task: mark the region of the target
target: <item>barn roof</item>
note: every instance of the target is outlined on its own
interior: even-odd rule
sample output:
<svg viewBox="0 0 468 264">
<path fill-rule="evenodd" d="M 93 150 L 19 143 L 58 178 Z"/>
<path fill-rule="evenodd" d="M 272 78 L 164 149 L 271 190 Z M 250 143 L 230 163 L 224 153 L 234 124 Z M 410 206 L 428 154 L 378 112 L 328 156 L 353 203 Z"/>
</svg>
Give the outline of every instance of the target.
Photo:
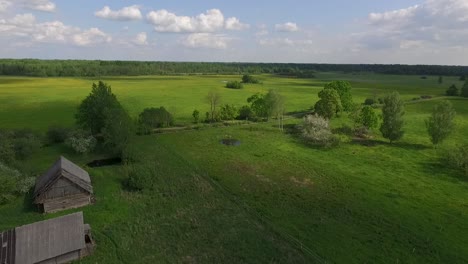
<svg viewBox="0 0 468 264">
<path fill-rule="evenodd" d="M 82 212 L 76 213 L 19 227 L 15 228 L 16 238 L 16 252 L 15 257 L 16 263 L 36 263 L 68 253 L 85 248 L 85 243 L 84 222 Z"/>
<path fill-rule="evenodd" d="M 37 179 L 34 194 L 36 196 L 39 194 L 44 192 L 54 183 L 61 177 L 64 177 L 90 193 L 93 193 L 93 189 L 91 183 L 89 175 L 86 171 L 64 157 L 60 155 L 60 158 L 49 168 L 47 172 Z"/>
</svg>

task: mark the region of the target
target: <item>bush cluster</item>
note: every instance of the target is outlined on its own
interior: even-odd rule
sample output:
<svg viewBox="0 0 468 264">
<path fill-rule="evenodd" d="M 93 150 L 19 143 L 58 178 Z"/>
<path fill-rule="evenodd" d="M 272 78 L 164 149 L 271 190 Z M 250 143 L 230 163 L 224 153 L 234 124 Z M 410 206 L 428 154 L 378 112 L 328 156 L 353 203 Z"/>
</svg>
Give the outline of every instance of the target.
<svg viewBox="0 0 468 264">
<path fill-rule="evenodd" d="M 26 176 L 22 174 L 17 170 L 13 169 L 2 163 L 0 163 L 0 205 L 9 202 L 19 195 L 27 193 L 35 183 L 35 178 Z"/>
<path fill-rule="evenodd" d="M 243 75 L 242 79 L 242 83 L 258 84 L 259 82 L 259 80 L 250 75 Z"/>
<path fill-rule="evenodd" d="M 442 164 L 448 167 L 458 170 L 468 177 L 468 145 L 464 145 L 450 149 L 447 149 L 440 152 L 440 157 Z"/>
<path fill-rule="evenodd" d="M 71 129 L 55 125 L 50 127 L 49 128 L 46 134 L 47 143 L 50 144 L 57 144 L 65 142 L 68 137 L 68 135 L 71 131 Z"/>
<path fill-rule="evenodd" d="M 302 125 L 302 130 L 301 128 L 303 138 L 308 142 L 313 144 L 318 145 L 329 147 L 338 145 L 340 140 L 337 136 L 333 135 L 329 125 L 329 121 L 321 116 L 314 114 L 316 115 L 309 115 L 304 118 Z"/>
<path fill-rule="evenodd" d="M 225 87 L 227 88 L 234 89 L 241 89 L 243 88 L 243 84 L 241 82 L 237 81 L 229 81 L 227 82 Z"/>
<path fill-rule="evenodd" d="M 76 153 L 83 154 L 92 152 L 96 146 L 97 142 L 96 138 L 90 134 L 91 133 L 80 129 L 78 129 L 70 132 L 67 137 L 65 144 L 73 149 Z"/>
<path fill-rule="evenodd" d="M 16 160 L 23 160 L 27 159 L 37 151 L 43 144 L 43 139 L 41 135 L 31 130 L 25 129 L 20 130 L 6 130 L 0 131 L 0 162 L 3 162 L 7 164 L 11 164 Z"/>
<path fill-rule="evenodd" d="M 128 178 L 127 179 L 127 183 L 128 187 L 132 190 L 139 191 L 148 190 L 153 188 L 153 182 L 154 182 L 153 178 L 157 176 L 158 171 L 152 163 L 148 162 L 140 164 L 131 163 L 126 166 L 126 170 Z"/>
</svg>

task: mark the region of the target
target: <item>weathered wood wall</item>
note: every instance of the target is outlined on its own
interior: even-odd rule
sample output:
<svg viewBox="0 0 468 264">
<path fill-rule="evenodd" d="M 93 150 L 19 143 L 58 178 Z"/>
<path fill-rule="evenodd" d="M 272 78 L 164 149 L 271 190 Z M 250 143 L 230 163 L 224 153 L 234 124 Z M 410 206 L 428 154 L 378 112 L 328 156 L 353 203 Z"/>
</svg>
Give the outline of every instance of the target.
<svg viewBox="0 0 468 264">
<path fill-rule="evenodd" d="M 43 206 L 45 214 L 46 213 L 56 212 L 62 210 L 81 207 L 87 205 L 91 203 L 91 195 L 87 193 L 82 193 L 78 194 L 69 196 L 45 200 Z"/>
<path fill-rule="evenodd" d="M 86 191 L 76 185 L 67 179 L 62 177 L 54 184 L 49 188 L 49 190 L 41 195 L 41 199 L 52 199 L 60 197 L 68 196 L 82 193 L 86 193 Z"/>
<path fill-rule="evenodd" d="M 78 260 L 81 258 L 80 255 L 80 250 L 76 250 L 78 251 L 73 251 L 69 253 L 46 260 L 42 261 L 36 264 L 56 264 L 69 263 L 73 261 Z"/>
</svg>

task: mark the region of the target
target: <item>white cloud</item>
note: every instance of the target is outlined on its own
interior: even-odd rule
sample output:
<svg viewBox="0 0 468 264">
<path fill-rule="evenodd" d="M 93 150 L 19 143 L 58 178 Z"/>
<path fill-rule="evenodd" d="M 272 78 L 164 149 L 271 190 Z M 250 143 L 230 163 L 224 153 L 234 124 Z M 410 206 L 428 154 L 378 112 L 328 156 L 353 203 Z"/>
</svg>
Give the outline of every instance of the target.
<svg viewBox="0 0 468 264">
<path fill-rule="evenodd" d="M 226 26 L 225 23 L 225 19 L 223 14 L 220 10 L 216 9 L 207 10 L 207 11 L 194 17 L 184 16 L 178 16 L 175 14 L 163 9 L 163 10 L 152 11 L 147 14 L 147 21 L 154 26 L 155 31 L 160 32 L 185 33 L 211 33 L 220 31 L 224 29 L 237 30 L 246 28 L 248 24 L 243 24 L 236 18 L 230 18 L 226 20 Z"/>
<path fill-rule="evenodd" d="M 267 25 L 263 24 L 261 24 L 257 26 L 257 32 L 255 34 L 256 37 L 263 37 L 268 35 L 269 33 Z"/>
<path fill-rule="evenodd" d="M 15 5 L 17 5 L 23 8 L 47 12 L 52 12 L 56 11 L 56 5 L 52 2 L 48 0 L 0 0 L 0 12 L 4 12 L 11 7 Z"/>
<path fill-rule="evenodd" d="M 219 30 L 223 28 L 224 24 L 224 17 L 220 10 L 216 9 L 211 9 L 206 12 L 195 17 L 182 16 L 178 16 L 165 10 L 151 11 L 147 16 L 148 21 L 155 26 L 155 30 L 159 32 L 177 32 L 175 33 L 184 32 L 214 32 Z"/>
<path fill-rule="evenodd" d="M 112 39 L 111 37 L 97 28 L 91 28 L 89 29 L 73 35 L 72 39 L 74 43 L 75 44 L 79 46 L 89 46 L 93 44 L 100 43 L 110 42 Z"/>
<path fill-rule="evenodd" d="M 226 49 L 228 45 L 229 38 L 223 35 L 219 35 L 207 33 L 195 33 L 187 36 L 182 42 L 182 44 L 188 47 L 195 48 L 203 48 L 222 49 Z"/>
<path fill-rule="evenodd" d="M 242 23 L 235 17 L 231 17 L 226 20 L 226 26 L 225 24 L 226 29 L 231 30 L 242 30 L 250 28 L 250 25 Z"/>
<path fill-rule="evenodd" d="M 48 12 L 52 12 L 56 11 L 56 6 L 53 2 L 46 0 L 22 0 L 22 5 L 27 8 L 40 11 Z"/>
<path fill-rule="evenodd" d="M 140 32 L 140 34 L 139 32 L 133 41 L 134 44 L 144 46 L 144 45 L 148 45 L 147 36 L 146 32 Z"/>
<path fill-rule="evenodd" d="M 89 46 L 97 43 L 108 42 L 112 39 L 109 35 L 96 28 L 92 28 L 87 30 L 81 30 L 80 28 L 66 25 L 60 21 L 38 22 L 33 14 L 20 14 L 10 19 L 4 19 L 0 20 L 0 31 L 3 38 L 7 37 L 14 41 L 20 39 L 23 44 L 25 40 L 34 43 L 58 43 L 71 44 L 79 46 Z"/>
<path fill-rule="evenodd" d="M 299 31 L 299 28 L 296 23 L 288 22 L 287 23 L 281 24 L 276 24 L 275 27 L 276 30 L 282 32 L 295 32 Z"/>
<path fill-rule="evenodd" d="M 364 34 L 364 40 L 378 39 L 382 43 L 388 42 L 394 46 L 400 46 L 408 49 L 407 43 L 413 43 L 417 42 L 449 47 L 451 46 L 464 45 L 468 39 L 468 1 L 464 0 L 426 0 L 423 4 L 402 9 L 380 13 L 371 13 L 369 16 L 370 31 Z M 402 41 L 407 44 L 399 45 Z M 414 44 L 409 46 L 417 47 Z"/>
<path fill-rule="evenodd" d="M 425 47 L 424 46 L 422 41 L 412 40 L 404 40 L 400 42 L 400 48 L 403 49 L 421 48 Z"/>
<path fill-rule="evenodd" d="M 142 15 L 140 11 L 139 6 L 135 5 L 125 7 L 119 10 L 115 11 L 110 9 L 110 7 L 106 6 L 104 7 L 100 10 L 95 12 L 95 16 L 100 18 L 113 20 L 122 21 L 138 20 L 142 19 Z"/>
<path fill-rule="evenodd" d="M 8 8 L 13 4 L 9 1 L 3 0 L 0 0 L 0 12 L 4 12 L 8 10 Z"/>
<path fill-rule="evenodd" d="M 390 22 L 397 23 L 403 20 L 409 19 L 415 15 L 415 11 L 420 7 L 417 5 L 404 9 L 390 11 L 382 13 L 373 13 L 369 14 L 369 21 L 372 23 L 376 24 L 384 22 Z"/>
</svg>

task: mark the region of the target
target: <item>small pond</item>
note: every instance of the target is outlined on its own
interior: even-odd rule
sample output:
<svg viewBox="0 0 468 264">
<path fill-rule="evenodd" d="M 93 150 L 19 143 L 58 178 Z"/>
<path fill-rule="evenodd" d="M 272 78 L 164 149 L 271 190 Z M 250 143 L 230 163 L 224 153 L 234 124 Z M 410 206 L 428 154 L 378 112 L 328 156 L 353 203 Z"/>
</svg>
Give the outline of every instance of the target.
<svg viewBox="0 0 468 264">
<path fill-rule="evenodd" d="M 90 162 L 86 165 L 92 168 L 116 165 L 121 165 L 122 161 L 123 160 L 119 157 L 115 157 L 113 158 L 103 159 L 99 160 L 95 160 L 91 162 Z"/>
<path fill-rule="evenodd" d="M 242 142 L 236 139 L 228 138 L 227 138 L 225 139 L 220 140 L 220 143 L 227 146 L 239 146 L 241 143 Z"/>
</svg>

